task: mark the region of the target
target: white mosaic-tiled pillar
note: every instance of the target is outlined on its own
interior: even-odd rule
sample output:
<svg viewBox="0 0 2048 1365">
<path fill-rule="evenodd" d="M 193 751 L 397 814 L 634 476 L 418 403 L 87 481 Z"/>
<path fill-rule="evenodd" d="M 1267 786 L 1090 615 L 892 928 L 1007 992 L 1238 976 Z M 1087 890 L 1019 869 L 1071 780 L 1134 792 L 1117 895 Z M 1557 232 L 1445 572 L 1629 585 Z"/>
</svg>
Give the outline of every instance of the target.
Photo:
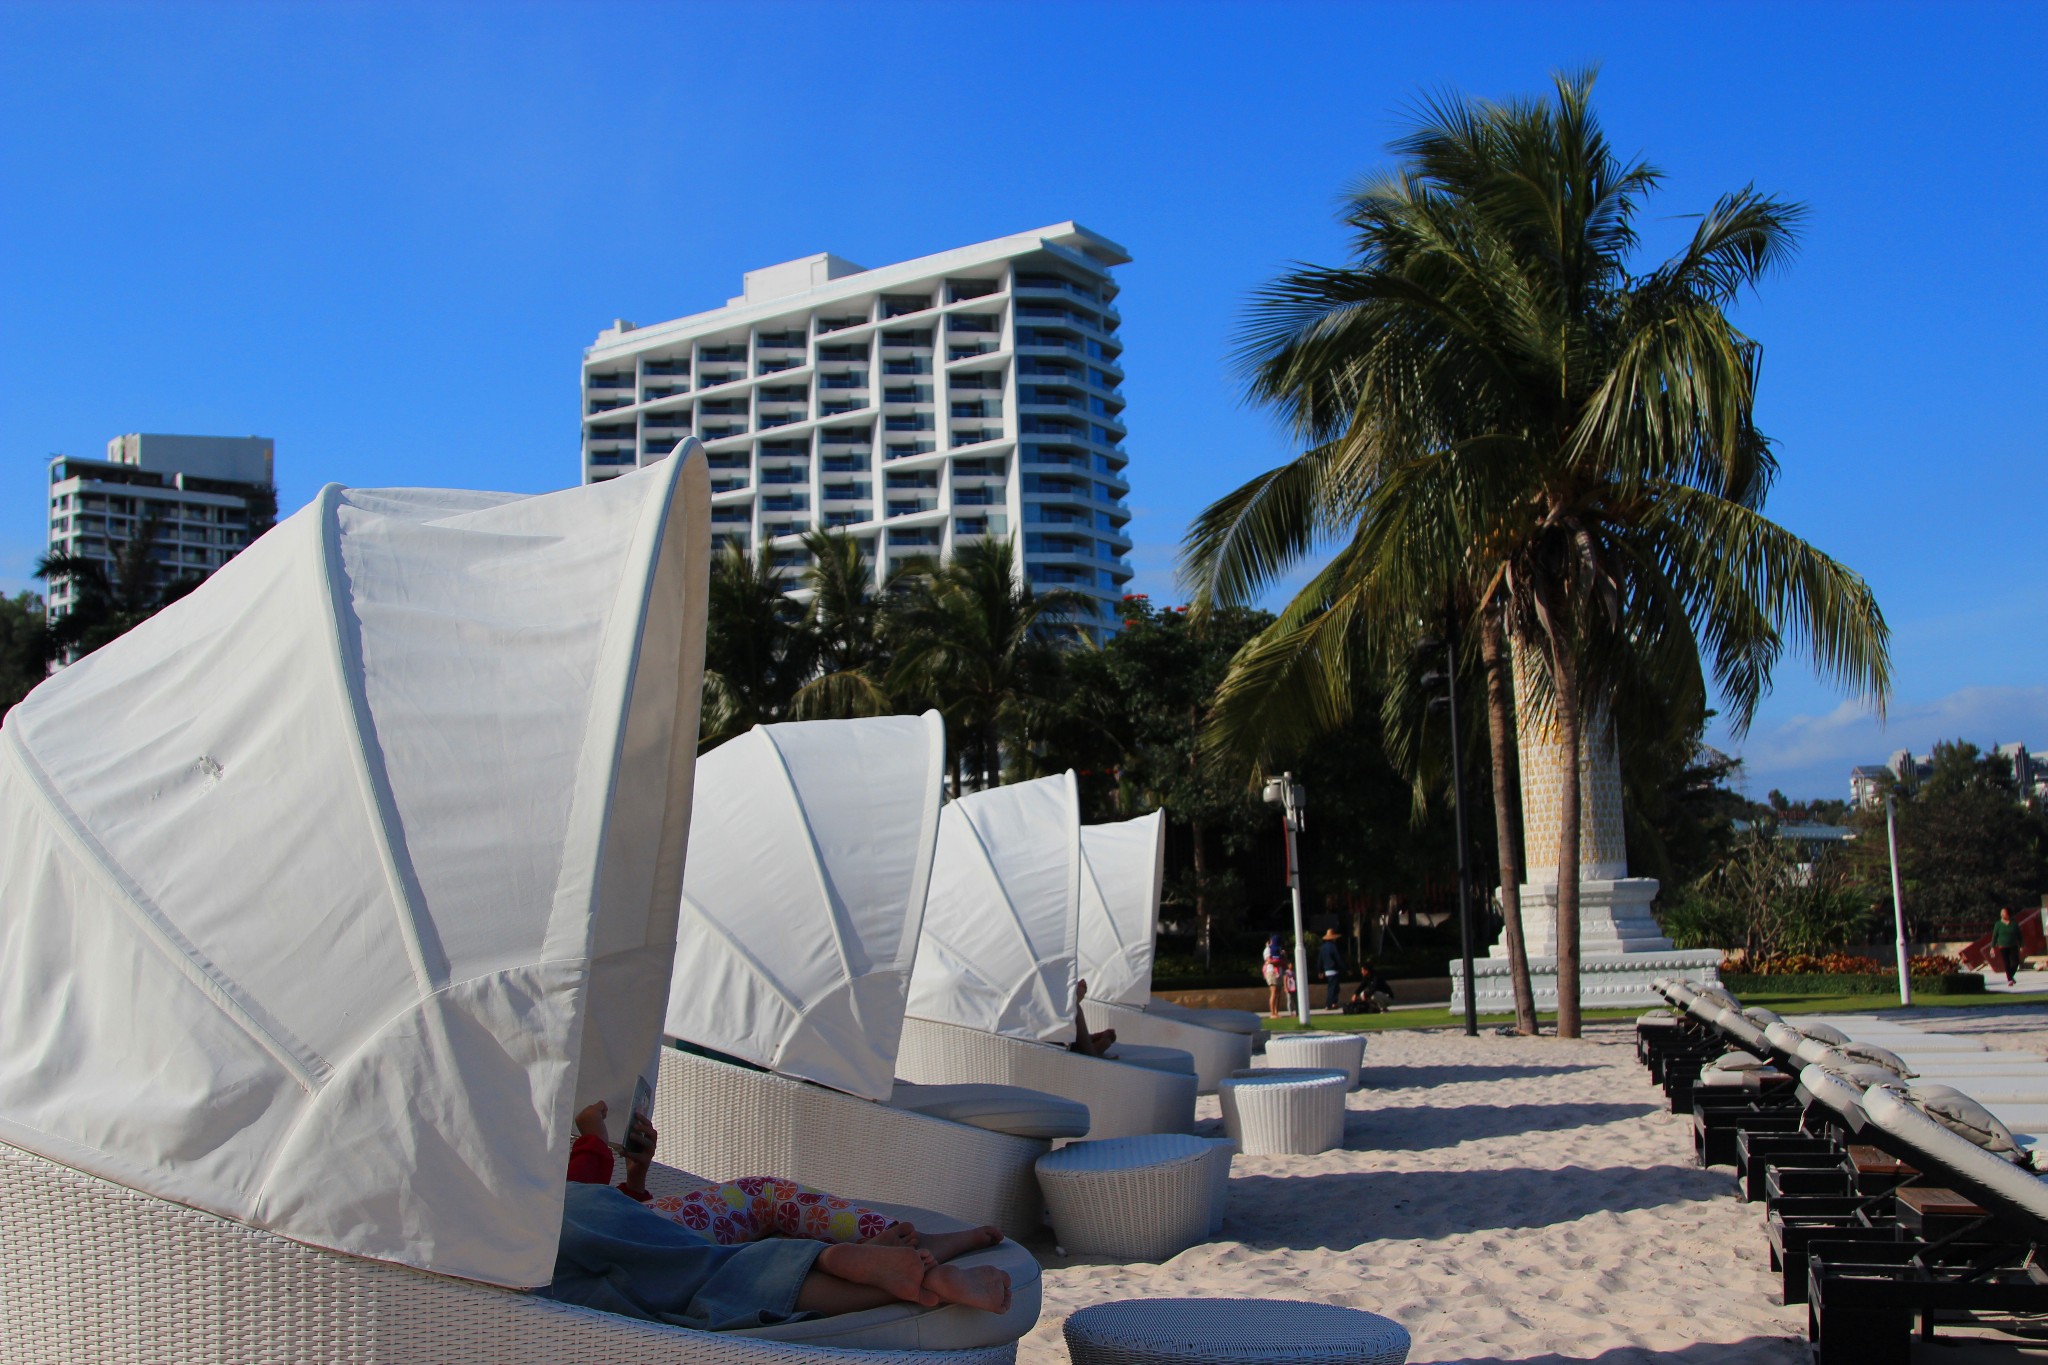
<svg viewBox="0 0 2048 1365">
<path fill-rule="evenodd" d="M 1647 983 L 1666 974 L 1711 982 L 1716 978 L 1719 952 L 1679 952 L 1661 932 L 1650 910 L 1660 886 L 1655 879 L 1628 876 L 1621 776 L 1612 727 L 1604 713 L 1589 717 L 1580 756 L 1580 930 L 1581 1004 L 1586 1008 L 1660 1004 Z M 1570 757 L 1545 706 L 1534 696 L 1520 659 L 1515 670 L 1525 880 L 1520 889 L 1521 916 L 1537 1008 L 1556 1007 L 1556 911 L 1563 776 Z M 1513 1006 L 1504 936 L 1475 967 L 1475 997 L 1483 1013 L 1511 1013 Z M 1453 963 L 1453 1009 L 1462 1009 L 1462 983 L 1458 965 Z"/>
</svg>

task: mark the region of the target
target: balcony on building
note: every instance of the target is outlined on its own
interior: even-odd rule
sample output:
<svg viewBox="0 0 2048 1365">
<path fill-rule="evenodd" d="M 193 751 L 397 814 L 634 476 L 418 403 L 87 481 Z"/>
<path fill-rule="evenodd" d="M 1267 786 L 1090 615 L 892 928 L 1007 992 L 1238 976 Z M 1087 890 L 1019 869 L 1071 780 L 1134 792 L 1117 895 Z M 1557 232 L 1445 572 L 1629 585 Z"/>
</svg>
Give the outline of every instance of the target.
<svg viewBox="0 0 2048 1365">
<path fill-rule="evenodd" d="M 867 324 L 871 320 L 867 314 L 854 315 L 821 316 L 816 319 L 816 332 L 821 335 L 842 331 Z"/>
<path fill-rule="evenodd" d="M 685 357 L 666 357 L 645 360 L 642 365 L 642 374 L 650 377 L 661 376 L 688 376 L 690 372 L 690 361 Z"/>
<path fill-rule="evenodd" d="M 930 440 L 915 440 L 913 441 L 890 441 L 885 446 L 885 459 L 891 461 L 916 457 L 936 452 L 936 443 Z"/>
<path fill-rule="evenodd" d="M 880 338 L 881 346 L 885 349 L 927 349 L 933 346 L 933 333 L 930 328 L 922 329 L 895 329 L 882 332 Z"/>
<path fill-rule="evenodd" d="M 887 320 L 927 311 L 935 305 L 931 295 L 884 295 L 880 301 L 880 319 Z"/>
</svg>

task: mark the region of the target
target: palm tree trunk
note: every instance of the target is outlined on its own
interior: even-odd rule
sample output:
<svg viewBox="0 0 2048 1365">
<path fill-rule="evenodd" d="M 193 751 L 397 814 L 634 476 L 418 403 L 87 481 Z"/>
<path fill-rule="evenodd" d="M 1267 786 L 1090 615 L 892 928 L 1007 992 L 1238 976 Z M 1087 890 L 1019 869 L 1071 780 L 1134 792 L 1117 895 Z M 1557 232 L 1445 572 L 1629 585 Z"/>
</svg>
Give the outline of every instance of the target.
<svg viewBox="0 0 2048 1365">
<path fill-rule="evenodd" d="M 1194 875 L 1194 893 L 1199 937 L 1205 970 L 1213 970 L 1211 913 L 1209 908 L 1204 823 L 1199 820 L 1190 821 Z"/>
<path fill-rule="evenodd" d="M 1560 784 L 1561 813 L 1557 869 L 1556 908 L 1557 985 L 1558 999 L 1557 1037 L 1564 1038 L 1580 1037 L 1580 848 L 1581 826 L 1581 715 L 1577 661 L 1567 648 L 1553 644 L 1553 663 L 1555 722 L 1564 760 Z"/>
<path fill-rule="evenodd" d="M 1516 844 L 1516 792 L 1510 709 L 1511 682 L 1508 678 L 1503 623 L 1499 613 L 1490 607 L 1481 613 L 1480 647 L 1486 687 L 1502 913 L 1518 1034 L 1535 1035 L 1538 1031 L 1519 897 L 1521 866 Z"/>
</svg>

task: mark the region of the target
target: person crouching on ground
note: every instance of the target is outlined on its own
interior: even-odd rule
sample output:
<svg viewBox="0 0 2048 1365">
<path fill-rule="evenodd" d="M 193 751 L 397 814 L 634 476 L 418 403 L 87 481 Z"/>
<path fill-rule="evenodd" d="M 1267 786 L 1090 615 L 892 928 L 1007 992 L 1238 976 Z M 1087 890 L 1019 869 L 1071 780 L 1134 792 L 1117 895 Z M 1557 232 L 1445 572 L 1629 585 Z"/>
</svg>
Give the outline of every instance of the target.
<svg viewBox="0 0 2048 1365">
<path fill-rule="evenodd" d="M 659 1136 L 643 1116 L 629 1123 L 625 1182 L 612 1187 L 612 1154 L 606 1135 L 607 1106 L 600 1102 L 583 1109 L 577 1117 L 555 1274 L 540 1296 L 643 1320 L 710 1330 L 758 1327 L 806 1317 L 856 1312 L 896 1302 L 961 1305 L 992 1312 L 1007 1311 L 1011 1301 L 1010 1277 L 997 1267 L 956 1267 L 945 1262 L 1002 1240 L 998 1229 L 986 1227 L 950 1234 L 919 1234 L 913 1226 L 787 1182 L 790 1198 L 759 1200 L 770 1178 L 755 1177 L 764 1189 L 749 1191 L 747 1180 L 690 1191 L 672 1199 L 655 1200 L 645 1186 Z M 725 1227 L 692 1228 L 693 1211 L 722 1206 L 729 1215 Z"/>
</svg>

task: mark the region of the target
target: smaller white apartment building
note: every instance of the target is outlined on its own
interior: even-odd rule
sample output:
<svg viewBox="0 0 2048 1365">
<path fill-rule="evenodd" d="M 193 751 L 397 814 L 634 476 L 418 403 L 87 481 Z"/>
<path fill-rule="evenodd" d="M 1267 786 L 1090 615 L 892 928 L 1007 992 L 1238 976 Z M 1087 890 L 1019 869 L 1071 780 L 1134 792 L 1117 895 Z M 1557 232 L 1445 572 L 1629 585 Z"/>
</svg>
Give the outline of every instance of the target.
<svg viewBox="0 0 2048 1365">
<path fill-rule="evenodd" d="M 586 350 L 583 362 L 582 478 L 595 482 L 667 456 L 679 439 L 694 432 L 705 444 L 712 472 L 714 534 L 751 551 L 763 545 L 792 576 L 807 559 L 799 538 L 812 527 L 841 528 L 861 542 L 881 578 L 914 556 L 944 557 L 981 537 L 1014 537 L 1025 574 L 1034 587 L 1075 590 L 1093 601 L 1092 634 L 1116 630 L 1129 550 L 1122 356 L 1113 268 L 1130 260 L 1118 245 L 1070 221 L 873 270 L 825 253 L 745 273 L 742 293 L 718 309 L 646 327 L 619 321 Z"/>
<path fill-rule="evenodd" d="M 135 433 L 110 439 L 105 461 L 58 455 L 50 461 L 49 552 L 74 554 L 111 567 L 115 555 L 148 521 L 157 524 L 152 560 L 159 580 L 211 573 L 241 549 L 275 514 L 274 441 L 263 437 L 232 438 Z M 73 585 L 59 576 L 47 585 L 48 612 L 54 617 L 65 615 L 74 601 Z"/>
</svg>

